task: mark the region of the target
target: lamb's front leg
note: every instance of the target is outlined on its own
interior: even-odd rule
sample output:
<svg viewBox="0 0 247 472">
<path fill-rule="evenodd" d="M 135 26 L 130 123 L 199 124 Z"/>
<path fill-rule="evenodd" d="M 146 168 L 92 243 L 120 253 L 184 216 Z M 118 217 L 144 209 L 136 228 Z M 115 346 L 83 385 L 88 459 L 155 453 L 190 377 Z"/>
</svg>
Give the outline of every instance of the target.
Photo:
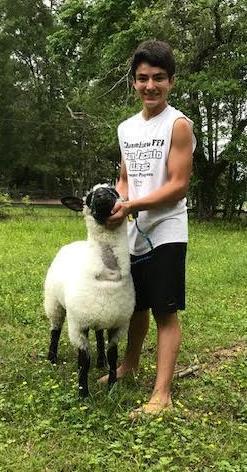
<svg viewBox="0 0 247 472">
<path fill-rule="evenodd" d="M 107 357 L 109 365 L 109 371 L 108 386 L 109 390 L 117 380 L 116 370 L 117 370 L 118 349 L 117 345 L 118 341 L 118 334 L 119 330 L 117 329 L 110 329 L 112 330 L 108 330 L 108 344 Z"/>
<path fill-rule="evenodd" d="M 78 349 L 78 369 L 79 391 L 79 397 L 87 397 L 89 393 L 88 386 L 88 373 L 90 365 L 90 356 L 88 338 L 88 329 L 82 329 L 80 323 L 73 319 L 73 318 L 68 311 L 68 332 L 70 341 L 72 345 Z"/>
<path fill-rule="evenodd" d="M 90 366 L 90 355 L 87 336 L 88 332 L 86 331 L 82 334 L 84 334 L 84 338 L 83 340 L 82 347 L 78 349 L 78 366 L 79 388 L 79 396 L 83 398 L 87 397 L 89 395 L 88 382 L 88 373 Z"/>
</svg>

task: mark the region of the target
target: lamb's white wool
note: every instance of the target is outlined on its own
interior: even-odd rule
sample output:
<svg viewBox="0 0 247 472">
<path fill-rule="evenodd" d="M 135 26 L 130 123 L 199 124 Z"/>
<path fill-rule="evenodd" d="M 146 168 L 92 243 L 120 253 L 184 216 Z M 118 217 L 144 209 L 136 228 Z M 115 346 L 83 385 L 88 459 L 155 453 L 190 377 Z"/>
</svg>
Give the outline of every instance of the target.
<svg viewBox="0 0 247 472">
<path fill-rule="evenodd" d="M 97 223 L 93 217 L 89 208 L 85 207 L 83 211 L 88 233 L 88 240 L 71 243 L 61 248 L 49 268 L 45 282 L 45 311 L 50 321 L 52 331 L 61 329 L 66 312 L 68 324 L 68 331 L 71 344 L 80 349 L 87 349 L 87 340 L 84 330 L 91 328 L 96 330 L 105 329 L 115 329 L 111 344 L 118 342 L 119 337 L 127 333 L 130 319 L 134 309 L 135 299 L 133 282 L 130 272 L 130 262 L 128 246 L 126 221 L 120 226 L 113 230 L 107 229 L 104 225 Z"/>
<path fill-rule="evenodd" d="M 103 329 L 120 328 L 119 337 L 128 330 L 129 321 L 134 309 L 134 293 L 133 284 L 130 274 L 130 266 L 125 223 L 114 231 L 107 230 L 102 226 L 98 225 L 90 215 L 87 215 L 88 240 L 75 242 L 62 247 L 49 268 L 45 283 L 45 311 L 51 322 L 52 329 L 61 327 L 61 317 L 63 313 L 62 309 L 66 310 L 70 340 L 73 345 L 80 348 L 82 344 L 81 331 L 86 328 Z M 102 254 L 106 246 L 110 247 L 117 261 L 116 269 L 109 268 L 104 264 Z"/>
</svg>

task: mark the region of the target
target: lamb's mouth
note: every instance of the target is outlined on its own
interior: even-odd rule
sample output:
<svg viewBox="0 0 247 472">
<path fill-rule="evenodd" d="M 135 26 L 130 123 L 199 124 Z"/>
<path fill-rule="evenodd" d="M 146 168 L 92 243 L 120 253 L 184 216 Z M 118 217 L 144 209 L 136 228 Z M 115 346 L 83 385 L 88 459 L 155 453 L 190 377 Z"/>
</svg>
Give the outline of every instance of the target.
<svg viewBox="0 0 247 472">
<path fill-rule="evenodd" d="M 98 188 L 90 193 L 87 197 L 86 201 L 86 205 L 91 209 L 91 213 L 94 218 L 99 224 L 104 225 L 107 219 L 111 214 L 112 209 L 114 206 L 119 196 L 118 192 L 113 188 L 109 187 L 105 187 L 101 186 L 103 187 Z"/>
</svg>

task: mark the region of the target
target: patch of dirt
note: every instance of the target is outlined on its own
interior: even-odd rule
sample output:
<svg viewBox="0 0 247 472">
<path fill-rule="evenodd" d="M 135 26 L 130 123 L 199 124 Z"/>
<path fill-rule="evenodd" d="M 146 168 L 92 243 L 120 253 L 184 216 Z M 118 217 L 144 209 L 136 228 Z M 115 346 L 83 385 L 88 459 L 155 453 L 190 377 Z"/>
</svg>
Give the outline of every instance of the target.
<svg viewBox="0 0 247 472">
<path fill-rule="evenodd" d="M 174 378 L 182 378 L 188 376 L 196 376 L 200 375 L 204 372 L 209 372 L 217 369 L 221 363 L 233 360 L 237 358 L 241 355 L 247 355 L 247 341 L 242 340 L 227 348 L 218 348 L 213 352 L 209 352 L 209 361 L 205 363 L 200 364 L 200 363 L 196 356 L 194 362 L 190 365 L 177 365 L 175 369 Z"/>
<path fill-rule="evenodd" d="M 213 352 L 208 354 L 210 357 L 209 362 L 205 363 L 200 366 L 200 369 L 203 373 L 204 371 L 211 372 L 217 370 L 220 364 L 232 361 L 232 360 L 236 359 L 241 355 L 247 355 L 247 341 L 242 340 L 227 348 L 218 348 Z"/>
<path fill-rule="evenodd" d="M 247 344 L 245 341 L 241 341 L 228 348 L 219 348 L 214 352 L 213 353 L 213 357 L 217 360 L 221 361 L 221 360 L 238 358 L 239 355 L 247 353 Z"/>
</svg>

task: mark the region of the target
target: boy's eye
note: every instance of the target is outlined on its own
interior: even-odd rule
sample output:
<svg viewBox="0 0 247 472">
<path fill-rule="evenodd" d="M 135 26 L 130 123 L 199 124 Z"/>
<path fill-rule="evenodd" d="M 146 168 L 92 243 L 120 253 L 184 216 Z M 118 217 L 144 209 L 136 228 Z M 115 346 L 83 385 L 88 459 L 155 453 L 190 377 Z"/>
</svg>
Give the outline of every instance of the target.
<svg viewBox="0 0 247 472">
<path fill-rule="evenodd" d="M 155 76 L 154 79 L 155 81 L 160 82 L 167 80 L 169 78 L 165 75 L 157 75 L 159 76 Z"/>
<path fill-rule="evenodd" d="M 156 82 L 161 82 L 167 80 L 167 76 L 155 76 L 154 78 L 153 76 L 153 81 Z M 137 75 L 137 79 L 138 81 L 143 83 L 148 81 L 149 79 L 149 78 L 144 76 L 140 76 L 138 77 Z"/>
</svg>

